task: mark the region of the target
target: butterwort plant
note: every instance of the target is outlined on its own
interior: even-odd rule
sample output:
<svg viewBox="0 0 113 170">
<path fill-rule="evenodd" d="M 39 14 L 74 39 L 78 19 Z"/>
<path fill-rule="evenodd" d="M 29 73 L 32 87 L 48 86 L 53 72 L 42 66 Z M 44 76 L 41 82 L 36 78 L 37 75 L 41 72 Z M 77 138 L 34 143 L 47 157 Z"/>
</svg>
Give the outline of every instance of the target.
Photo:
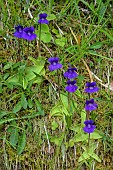
<svg viewBox="0 0 113 170">
<path fill-rule="evenodd" d="M 97 103 L 93 100 L 95 99 L 89 99 L 91 100 L 86 100 L 85 106 L 85 110 L 88 111 L 92 111 L 97 109 L 98 107 Z"/>
<path fill-rule="evenodd" d="M 89 134 L 88 141 L 88 145 L 89 147 L 90 139 L 90 134 L 93 133 L 96 127 L 93 120 L 86 120 L 85 122 L 84 120 L 85 127 L 83 128 L 84 132 Z"/>
<path fill-rule="evenodd" d="M 85 86 L 85 88 L 84 92 L 88 93 L 89 99 L 89 100 L 86 100 L 85 106 L 86 114 L 87 112 L 86 117 L 86 119 L 89 119 L 90 113 L 92 111 L 97 109 L 98 107 L 97 103 L 95 102 L 93 98 L 91 99 L 90 99 L 90 95 L 93 93 L 98 92 L 99 88 L 97 86 L 96 82 L 87 82 Z"/>
<path fill-rule="evenodd" d="M 48 67 L 50 71 L 52 71 L 57 70 L 58 82 L 58 86 L 59 98 L 60 96 L 60 75 L 58 71 L 60 69 L 63 67 L 61 63 L 59 62 L 59 58 L 57 57 L 50 57 L 48 60 L 49 64 L 50 63 L 49 67 Z"/>
<path fill-rule="evenodd" d="M 78 88 L 78 86 L 76 86 L 76 80 L 71 81 L 73 80 L 68 80 L 67 83 L 67 87 L 66 85 L 65 90 L 69 92 L 70 93 L 74 93 Z"/>
<path fill-rule="evenodd" d="M 14 35 L 16 38 L 23 38 L 23 28 L 24 30 L 23 26 L 19 25 L 17 26 L 15 26 L 15 30 Z"/>
<path fill-rule="evenodd" d="M 67 87 L 66 85 L 65 89 L 68 93 L 68 108 L 70 112 L 70 93 L 74 93 L 78 88 L 78 86 L 76 84 L 76 80 L 73 80 L 78 76 L 77 71 L 77 69 L 73 67 L 71 67 L 70 64 L 67 70 L 64 74 L 64 77 L 68 79 L 67 82 Z"/>
<path fill-rule="evenodd" d="M 41 25 L 44 24 L 49 24 L 49 20 L 48 22 L 47 17 L 48 15 L 45 13 L 40 13 L 39 16 L 38 24 L 41 26 L 39 28 L 39 57 L 40 55 L 40 50 L 41 36 L 41 32 L 42 26 Z"/>
<path fill-rule="evenodd" d="M 28 41 L 28 56 L 29 54 L 29 41 L 34 41 L 32 40 L 36 39 L 37 35 L 34 33 L 35 29 L 33 26 L 29 27 L 25 27 L 25 29 L 23 26 L 19 25 L 17 26 L 15 26 L 16 31 L 14 32 L 14 36 L 17 38 L 21 38 Z M 19 45 L 20 47 L 20 42 Z"/>
<path fill-rule="evenodd" d="M 85 127 L 83 128 L 84 132 L 89 133 L 89 134 L 94 132 L 94 131 L 96 127 L 93 120 L 86 120 L 85 122 L 84 120 Z"/>
<path fill-rule="evenodd" d="M 62 68 L 62 64 L 60 63 L 59 62 L 59 58 L 57 57 L 52 57 L 47 60 L 50 62 L 49 69 L 51 71 L 57 70 L 61 68 Z"/>
<path fill-rule="evenodd" d="M 90 94 L 93 93 L 97 92 L 99 89 L 96 84 L 96 82 L 87 82 L 86 85 L 86 87 L 84 91 Z"/>
<path fill-rule="evenodd" d="M 23 37 L 23 33 L 24 35 L 23 29 L 24 29 L 22 25 L 17 25 L 19 26 L 15 26 L 15 30 L 14 35 L 18 40 L 18 49 L 19 59 L 20 57 L 21 50 L 20 39 L 24 38 Z"/>
<path fill-rule="evenodd" d="M 73 79 L 77 77 L 78 76 L 77 71 L 77 69 L 75 68 L 69 67 L 67 71 L 64 73 L 64 77 L 69 79 Z"/>
<path fill-rule="evenodd" d="M 28 57 L 29 55 L 29 42 L 34 40 L 35 38 L 36 40 L 37 35 L 34 33 L 35 29 L 32 25 L 31 27 L 27 27 L 23 29 L 24 34 L 23 35 L 23 39 L 27 40 L 28 42 Z"/>
<path fill-rule="evenodd" d="M 14 36 L 18 38 L 22 38 L 28 41 L 32 41 L 38 36 L 34 33 L 35 29 L 33 26 L 24 28 L 23 26 L 19 25 L 17 26 L 15 26 L 15 30 L 17 31 L 14 32 Z"/>
<path fill-rule="evenodd" d="M 38 24 L 49 24 L 49 21 L 46 19 L 48 15 L 45 13 L 40 13 L 39 16 Z"/>
<path fill-rule="evenodd" d="M 32 25 L 31 27 L 27 27 L 23 29 L 23 34 L 24 32 L 23 36 L 23 40 L 24 39 L 28 41 L 34 41 L 32 40 L 36 39 L 37 35 L 34 33 L 35 29 Z"/>
<path fill-rule="evenodd" d="M 90 94 L 97 92 L 99 89 L 96 84 L 96 82 L 87 82 L 85 88 L 84 92 L 85 90 L 86 94 L 87 92 L 89 96 L 89 100 L 86 100 L 85 104 L 86 116 L 86 120 L 84 121 L 85 127 L 83 128 L 84 132 L 88 133 L 89 135 L 88 141 L 88 145 L 89 147 L 90 139 L 90 134 L 93 133 L 96 127 L 93 120 L 89 120 L 90 114 L 90 112 L 96 110 L 98 107 L 97 103 L 95 102 L 93 98 L 91 100 L 90 98 Z"/>
</svg>

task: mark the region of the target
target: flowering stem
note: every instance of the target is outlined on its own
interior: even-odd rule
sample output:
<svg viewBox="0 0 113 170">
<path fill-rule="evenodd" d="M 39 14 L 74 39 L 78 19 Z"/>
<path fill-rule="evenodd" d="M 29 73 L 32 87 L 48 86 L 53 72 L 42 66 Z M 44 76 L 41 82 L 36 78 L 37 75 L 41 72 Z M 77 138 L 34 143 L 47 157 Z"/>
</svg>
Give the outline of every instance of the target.
<svg viewBox="0 0 113 170">
<path fill-rule="evenodd" d="M 90 93 L 88 93 L 88 96 L 90 100 Z"/>
<path fill-rule="evenodd" d="M 68 109 L 70 113 L 70 92 L 68 92 Z"/>
<path fill-rule="evenodd" d="M 90 134 L 89 132 L 88 143 L 88 148 L 90 144 Z"/>
<path fill-rule="evenodd" d="M 87 111 L 86 114 L 86 120 L 89 120 L 90 112 L 91 111 Z M 90 100 L 90 93 L 88 93 L 88 96 Z"/>
<path fill-rule="evenodd" d="M 39 55 L 37 56 L 40 56 L 40 50 L 41 38 L 41 25 L 40 23 L 39 34 Z"/>
<path fill-rule="evenodd" d="M 21 54 L 20 50 L 21 52 L 20 43 L 20 39 L 18 37 L 18 61 L 21 60 L 20 55 L 21 55 L 20 52 Z"/>
<path fill-rule="evenodd" d="M 89 120 L 90 112 L 91 111 L 87 111 L 86 114 L 86 120 Z"/>
<path fill-rule="evenodd" d="M 24 55 L 23 48 L 23 38 L 21 42 L 22 42 L 21 48 L 22 54 L 22 59 L 24 59 Z"/>
<path fill-rule="evenodd" d="M 29 40 L 28 42 L 28 58 L 29 56 Z"/>
<path fill-rule="evenodd" d="M 60 76 L 58 70 L 57 70 L 58 82 L 58 92 L 60 98 Z"/>
</svg>

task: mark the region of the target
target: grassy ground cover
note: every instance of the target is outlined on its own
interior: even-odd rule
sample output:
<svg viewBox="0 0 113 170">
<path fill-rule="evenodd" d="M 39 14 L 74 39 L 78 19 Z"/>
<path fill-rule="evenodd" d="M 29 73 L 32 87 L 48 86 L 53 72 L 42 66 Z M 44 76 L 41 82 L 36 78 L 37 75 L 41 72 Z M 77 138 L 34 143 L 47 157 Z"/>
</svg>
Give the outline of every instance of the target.
<svg viewBox="0 0 113 170">
<path fill-rule="evenodd" d="M 16 0 L 0 0 L 1 11 L 0 32 L 0 40 L 1 72 L 0 79 L 1 77 L 0 90 L 1 94 L 0 131 L 0 144 L 1 148 L 0 153 L 0 170 L 71 170 L 113 170 L 113 79 L 113 2 L 110 0 L 69 0 L 61 0 L 57 1 L 51 0 L 41 0 L 37 1 L 33 0 Z M 65 90 L 67 79 L 63 76 L 69 66 L 77 68 L 76 86 L 79 88 L 74 92 L 68 92 Z M 14 36 L 15 27 L 19 25 L 26 27 L 34 27 L 37 38 L 31 41 Z M 58 55 L 60 64 L 62 64 L 62 68 L 52 71 L 49 70 L 50 63 L 47 59 Z M 96 128 L 93 133 L 85 133 L 83 129 L 85 125 L 84 122 L 87 119 L 94 120 Z M 86 82 L 96 82 L 99 91 L 89 95 L 84 91 L 86 87 Z M 98 108 L 90 112 L 86 110 L 86 101 L 91 98 L 98 104 Z M 39 24 L 39 14 L 46 13 L 49 24 Z"/>
</svg>

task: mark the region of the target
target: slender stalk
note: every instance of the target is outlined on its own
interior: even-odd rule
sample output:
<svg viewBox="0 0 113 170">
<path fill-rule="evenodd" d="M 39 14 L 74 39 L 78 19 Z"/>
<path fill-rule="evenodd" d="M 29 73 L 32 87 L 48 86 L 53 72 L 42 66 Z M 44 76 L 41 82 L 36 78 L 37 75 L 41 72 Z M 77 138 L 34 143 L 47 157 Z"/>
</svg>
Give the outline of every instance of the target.
<svg viewBox="0 0 113 170">
<path fill-rule="evenodd" d="M 68 92 L 68 109 L 70 113 L 70 92 Z"/>
<path fill-rule="evenodd" d="M 20 55 L 21 57 L 21 52 L 20 43 L 20 39 L 18 37 L 18 52 L 17 56 L 18 54 L 18 59 L 16 60 L 20 61 L 21 59 Z"/>
<path fill-rule="evenodd" d="M 90 145 L 90 134 L 89 132 L 88 143 L 88 148 Z"/>
<path fill-rule="evenodd" d="M 88 93 L 88 96 L 90 100 L 90 93 Z"/>
<path fill-rule="evenodd" d="M 22 52 L 21 56 L 22 54 L 22 59 L 24 59 L 24 55 L 23 48 L 24 43 L 23 45 L 23 40 L 22 38 L 21 45 L 21 54 Z"/>
<path fill-rule="evenodd" d="M 60 75 L 58 70 L 57 70 L 58 82 L 58 92 L 60 98 Z"/>
<path fill-rule="evenodd" d="M 40 23 L 39 34 L 39 52 L 38 56 L 40 56 L 40 50 L 41 38 L 41 25 Z"/>
<path fill-rule="evenodd" d="M 89 120 L 90 112 L 91 111 L 87 111 L 86 114 L 86 120 Z M 90 100 L 90 93 L 88 93 L 88 97 Z"/>
<path fill-rule="evenodd" d="M 28 58 L 29 56 L 29 40 L 28 42 Z"/>
<path fill-rule="evenodd" d="M 91 111 L 87 111 L 86 114 L 86 120 L 89 120 L 90 112 Z"/>
</svg>

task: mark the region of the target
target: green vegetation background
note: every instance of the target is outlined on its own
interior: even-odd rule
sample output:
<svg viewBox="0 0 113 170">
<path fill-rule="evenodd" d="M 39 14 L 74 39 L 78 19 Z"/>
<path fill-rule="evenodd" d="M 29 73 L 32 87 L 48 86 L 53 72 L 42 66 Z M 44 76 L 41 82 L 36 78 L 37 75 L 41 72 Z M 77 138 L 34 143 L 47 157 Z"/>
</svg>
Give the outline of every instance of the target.
<svg viewBox="0 0 113 170">
<path fill-rule="evenodd" d="M 0 77 L 1 79 L 0 87 L 1 97 L 0 128 L 0 144 L 1 148 L 0 153 L 0 170 L 16 170 L 57 170 L 55 169 L 73 170 L 78 169 L 113 170 L 113 82 L 113 4 L 112 0 L 67 0 L 63 1 L 45 0 L 25 0 L 27 1 L 19 0 L 0 0 L 1 11 L 0 32 L 0 39 L 1 73 Z M 71 107 L 71 114 L 66 110 L 67 106 L 67 93 L 64 91 L 66 82 L 61 73 L 60 77 L 61 81 L 61 96 L 59 100 L 58 96 L 57 87 L 57 76 L 56 72 L 49 72 L 47 59 L 51 56 L 59 56 L 60 60 L 63 65 L 63 73 L 67 68 L 69 63 L 76 67 L 79 75 L 77 79 L 77 84 L 79 88 L 76 93 L 71 96 L 72 100 Z M 84 125 L 85 116 L 84 105 L 88 96 L 84 92 L 85 83 L 93 80 L 97 82 L 100 89 L 98 93 L 93 96 L 98 104 L 98 110 L 92 113 L 91 118 L 96 122 L 96 129 L 94 133 L 91 137 L 90 148 L 87 148 L 88 136 L 84 133 L 82 129 Z M 39 31 L 38 24 L 38 15 L 42 12 L 48 13 L 49 26 L 43 26 L 41 38 L 41 56 L 38 57 L 38 39 L 30 43 L 29 52 L 28 57 L 28 45 L 26 41 L 18 41 L 13 35 L 14 31 L 14 26 L 20 24 L 24 26 L 34 26 L 37 36 Z"/>
</svg>

